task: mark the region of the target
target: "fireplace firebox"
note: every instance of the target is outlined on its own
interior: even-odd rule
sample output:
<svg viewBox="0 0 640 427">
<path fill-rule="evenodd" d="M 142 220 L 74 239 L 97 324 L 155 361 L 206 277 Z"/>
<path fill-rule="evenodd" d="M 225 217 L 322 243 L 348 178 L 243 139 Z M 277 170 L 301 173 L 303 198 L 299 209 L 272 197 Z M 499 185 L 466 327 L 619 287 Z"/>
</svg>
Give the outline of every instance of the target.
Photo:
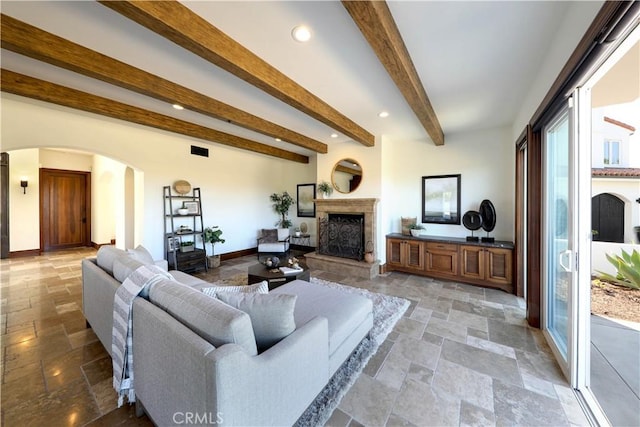
<svg viewBox="0 0 640 427">
<path fill-rule="evenodd" d="M 319 254 L 351 259 L 361 261 L 364 257 L 364 214 L 331 213 L 319 220 L 319 231 L 318 252 Z"/>
</svg>

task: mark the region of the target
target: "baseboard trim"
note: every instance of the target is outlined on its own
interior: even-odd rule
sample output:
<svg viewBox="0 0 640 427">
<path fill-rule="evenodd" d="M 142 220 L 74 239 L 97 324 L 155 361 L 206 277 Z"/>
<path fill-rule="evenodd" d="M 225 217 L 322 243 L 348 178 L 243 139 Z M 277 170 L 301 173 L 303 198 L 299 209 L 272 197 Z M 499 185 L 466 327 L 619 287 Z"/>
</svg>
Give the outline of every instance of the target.
<svg viewBox="0 0 640 427">
<path fill-rule="evenodd" d="M 41 253 L 40 249 L 31 249 L 33 250 L 13 251 L 9 252 L 8 257 L 9 258 L 17 258 L 26 257 L 37 256 L 41 255 Z"/>
<path fill-rule="evenodd" d="M 115 243 L 115 241 L 113 241 L 109 243 L 104 243 L 100 244 L 93 242 L 91 242 L 91 246 L 95 249 L 99 249 L 100 247 L 105 246 L 114 245 Z"/>
<path fill-rule="evenodd" d="M 221 254 L 221 261 L 228 260 L 245 256 L 255 254 L 257 253 L 257 248 L 249 248 L 251 249 L 246 249 L 227 253 L 223 254 Z"/>
</svg>

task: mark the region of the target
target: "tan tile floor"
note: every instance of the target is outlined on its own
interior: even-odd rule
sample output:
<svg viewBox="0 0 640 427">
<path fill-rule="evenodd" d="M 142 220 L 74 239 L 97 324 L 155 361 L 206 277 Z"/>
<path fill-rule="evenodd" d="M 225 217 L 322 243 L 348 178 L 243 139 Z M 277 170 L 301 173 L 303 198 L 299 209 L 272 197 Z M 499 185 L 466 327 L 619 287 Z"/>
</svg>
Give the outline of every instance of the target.
<svg viewBox="0 0 640 427">
<path fill-rule="evenodd" d="M 525 326 L 523 300 L 500 291 L 397 273 L 388 274 L 372 280 L 354 279 L 339 272 L 311 271 L 312 276 L 410 299 L 412 304 L 342 401 L 327 424 L 332 426 L 523 425 L 588 425 L 539 331 Z M 136 418 L 131 407 L 116 408 L 116 396 L 111 384 L 111 360 L 93 332 L 87 328 L 82 310 L 80 259 L 96 255 L 93 249 L 77 249 L 0 261 L 1 277 L 0 293 L 1 309 L 2 383 L 1 388 L 2 426 L 152 425 L 147 417 Z M 255 255 L 222 262 L 222 267 L 207 275 L 209 279 L 226 278 L 245 271 L 255 261 Z"/>
</svg>

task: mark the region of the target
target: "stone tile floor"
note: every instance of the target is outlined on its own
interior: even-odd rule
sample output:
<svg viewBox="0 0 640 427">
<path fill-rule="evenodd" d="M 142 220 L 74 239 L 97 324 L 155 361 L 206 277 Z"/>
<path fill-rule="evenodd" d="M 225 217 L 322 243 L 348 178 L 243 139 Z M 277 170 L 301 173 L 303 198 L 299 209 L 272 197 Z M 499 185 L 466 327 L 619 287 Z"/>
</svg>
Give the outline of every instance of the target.
<svg viewBox="0 0 640 427">
<path fill-rule="evenodd" d="M 411 306 L 340 404 L 326 425 L 333 426 L 554 425 L 589 425 L 552 356 L 540 332 L 526 326 L 523 300 L 499 291 L 398 273 L 387 274 L 372 280 L 357 279 L 329 271 L 311 271 L 312 276 L 409 299 Z M 111 386 L 111 361 L 95 334 L 86 327 L 82 310 L 80 259 L 96 255 L 93 249 L 77 249 L 1 261 L 1 384 L 2 425 L 92 425 L 103 426 L 126 425 L 152 425 L 147 417 L 136 418 L 131 407 L 116 408 L 116 396 Z M 227 278 L 243 272 L 256 261 L 255 255 L 226 261 L 210 277 Z"/>
</svg>

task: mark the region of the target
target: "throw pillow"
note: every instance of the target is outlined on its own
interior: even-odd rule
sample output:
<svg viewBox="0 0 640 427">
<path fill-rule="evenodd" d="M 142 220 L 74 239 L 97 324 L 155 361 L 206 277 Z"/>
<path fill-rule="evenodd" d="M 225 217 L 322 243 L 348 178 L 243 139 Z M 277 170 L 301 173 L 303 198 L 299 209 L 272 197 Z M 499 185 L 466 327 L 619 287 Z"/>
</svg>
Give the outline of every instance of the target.
<svg viewBox="0 0 640 427">
<path fill-rule="evenodd" d="M 215 286 L 202 288 L 202 292 L 207 295 L 212 297 L 216 297 L 220 293 L 256 293 L 267 294 L 269 290 L 267 281 L 263 281 L 252 285 L 232 286 Z"/>
<path fill-rule="evenodd" d="M 121 283 L 125 281 L 128 276 L 138 268 L 145 265 L 137 259 L 131 256 L 122 256 L 114 260 L 113 267 L 113 277 Z"/>
<path fill-rule="evenodd" d="M 266 350 L 293 332 L 296 327 L 294 317 L 294 311 L 297 295 L 279 294 L 261 294 L 219 293 L 217 298 L 223 302 L 246 313 L 250 316 L 259 353 Z"/>
<path fill-rule="evenodd" d="M 261 234 L 262 242 L 265 243 L 277 243 L 278 241 L 278 234 L 277 229 L 263 229 L 261 230 Z"/>
<path fill-rule="evenodd" d="M 127 249 L 127 252 L 135 259 L 146 265 L 154 263 L 153 257 L 147 249 L 141 245 L 139 245 L 134 249 Z"/>
</svg>

